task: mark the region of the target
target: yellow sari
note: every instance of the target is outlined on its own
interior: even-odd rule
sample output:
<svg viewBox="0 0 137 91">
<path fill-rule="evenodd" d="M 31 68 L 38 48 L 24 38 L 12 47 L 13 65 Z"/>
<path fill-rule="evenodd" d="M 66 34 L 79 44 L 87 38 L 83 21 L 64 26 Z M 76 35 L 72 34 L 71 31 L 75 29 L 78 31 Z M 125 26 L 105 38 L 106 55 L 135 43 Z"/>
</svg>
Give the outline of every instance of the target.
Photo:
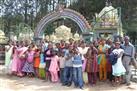
<svg viewBox="0 0 137 91">
<path fill-rule="evenodd" d="M 106 56 L 106 52 L 107 48 L 106 45 L 102 46 L 103 45 L 99 45 L 98 50 L 100 51 L 100 55 L 99 53 L 98 57 L 99 71 L 99 76 L 100 80 L 106 80 L 107 78 L 107 66 L 106 68 L 107 63 Z"/>
</svg>

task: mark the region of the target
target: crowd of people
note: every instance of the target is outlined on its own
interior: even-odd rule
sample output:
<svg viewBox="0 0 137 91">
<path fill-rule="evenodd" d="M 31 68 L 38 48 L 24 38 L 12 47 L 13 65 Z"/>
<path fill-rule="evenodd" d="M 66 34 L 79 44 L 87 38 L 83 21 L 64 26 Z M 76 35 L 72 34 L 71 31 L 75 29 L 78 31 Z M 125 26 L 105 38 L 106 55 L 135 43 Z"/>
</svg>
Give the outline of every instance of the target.
<svg viewBox="0 0 137 91">
<path fill-rule="evenodd" d="M 5 64 L 8 69 L 8 73 L 20 77 L 25 77 L 25 76 L 41 78 L 46 81 L 50 81 L 54 83 L 59 82 L 64 86 L 71 86 L 72 83 L 74 83 L 74 86 L 83 89 L 84 85 L 87 84 L 92 85 L 96 85 L 97 81 L 105 81 L 108 79 L 111 81 L 113 86 L 116 86 L 125 83 L 130 86 L 131 70 L 131 63 L 133 59 L 134 61 L 135 55 L 135 50 L 134 46 L 128 41 L 130 40 L 128 36 L 125 36 L 122 41 L 118 38 L 117 38 L 113 41 L 110 39 L 106 40 L 102 38 L 101 38 L 89 43 L 85 43 L 83 40 L 75 41 L 71 38 L 68 43 L 62 40 L 58 43 L 53 43 L 49 41 L 43 40 L 42 39 L 38 45 L 34 43 L 28 43 L 27 41 L 23 41 L 9 42 L 9 44 L 6 48 Z"/>
</svg>

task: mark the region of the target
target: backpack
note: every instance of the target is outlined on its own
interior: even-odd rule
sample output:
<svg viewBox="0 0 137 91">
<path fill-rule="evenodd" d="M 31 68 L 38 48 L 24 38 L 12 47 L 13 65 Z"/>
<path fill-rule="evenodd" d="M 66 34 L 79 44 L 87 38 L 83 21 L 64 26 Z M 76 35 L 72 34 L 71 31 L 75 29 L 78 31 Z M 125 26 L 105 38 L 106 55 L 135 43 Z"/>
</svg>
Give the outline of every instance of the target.
<svg viewBox="0 0 137 91">
<path fill-rule="evenodd" d="M 113 53 L 112 52 L 109 56 L 109 60 L 112 65 L 115 65 L 117 63 L 118 55 Z"/>
</svg>

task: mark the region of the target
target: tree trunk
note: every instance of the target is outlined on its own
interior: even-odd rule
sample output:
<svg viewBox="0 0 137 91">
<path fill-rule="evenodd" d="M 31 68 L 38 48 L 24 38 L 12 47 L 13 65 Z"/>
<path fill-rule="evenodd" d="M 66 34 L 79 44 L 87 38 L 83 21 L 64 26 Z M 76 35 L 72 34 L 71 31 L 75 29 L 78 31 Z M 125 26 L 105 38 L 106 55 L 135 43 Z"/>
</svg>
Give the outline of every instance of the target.
<svg viewBox="0 0 137 91">
<path fill-rule="evenodd" d="M 27 24 L 28 23 L 27 18 L 27 11 L 28 13 L 27 7 L 27 3 L 28 5 L 27 0 L 25 0 L 25 17 L 24 15 L 25 19 L 25 24 Z"/>
</svg>

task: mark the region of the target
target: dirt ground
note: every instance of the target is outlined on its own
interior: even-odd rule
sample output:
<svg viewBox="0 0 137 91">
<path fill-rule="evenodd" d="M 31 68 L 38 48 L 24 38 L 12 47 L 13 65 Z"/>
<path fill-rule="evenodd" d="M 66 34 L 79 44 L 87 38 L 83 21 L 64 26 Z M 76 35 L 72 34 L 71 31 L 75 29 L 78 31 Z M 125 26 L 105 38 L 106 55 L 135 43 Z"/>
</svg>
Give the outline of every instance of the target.
<svg viewBox="0 0 137 91">
<path fill-rule="evenodd" d="M 13 76 L 3 75 L 1 73 L 0 78 L 0 91 L 82 91 L 81 89 L 76 88 L 75 89 L 73 85 L 70 87 L 63 86 L 59 83 L 43 82 L 45 81 L 35 78 L 29 78 L 27 77 L 21 78 Z M 98 82 L 96 86 L 85 86 L 83 91 L 133 91 L 137 91 L 137 83 L 133 83 L 129 86 L 122 85 L 118 87 L 112 87 L 112 86 L 109 81 L 105 82 Z"/>
<path fill-rule="evenodd" d="M 25 77 L 21 78 L 13 76 L 6 75 L 2 70 L 3 69 L 2 67 L 4 66 L 0 66 L 0 91 L 137 91 L 137 83 L 131 83 L 131 85 L 130 86 L 122 85 L 117 87 L 113 87 L 109 81 L 103 82 L 96 82 L 98 83 L 94 86 L 88 85 L 90 86 L 85 85 L 83 90 L 76 88 L 75 89 L 73 84 L 71 87 L 62 86 L 60 83 L 58 83 L 44 82 L 43 80 L 35 78 L 31 78 Z"/>
</svg>

